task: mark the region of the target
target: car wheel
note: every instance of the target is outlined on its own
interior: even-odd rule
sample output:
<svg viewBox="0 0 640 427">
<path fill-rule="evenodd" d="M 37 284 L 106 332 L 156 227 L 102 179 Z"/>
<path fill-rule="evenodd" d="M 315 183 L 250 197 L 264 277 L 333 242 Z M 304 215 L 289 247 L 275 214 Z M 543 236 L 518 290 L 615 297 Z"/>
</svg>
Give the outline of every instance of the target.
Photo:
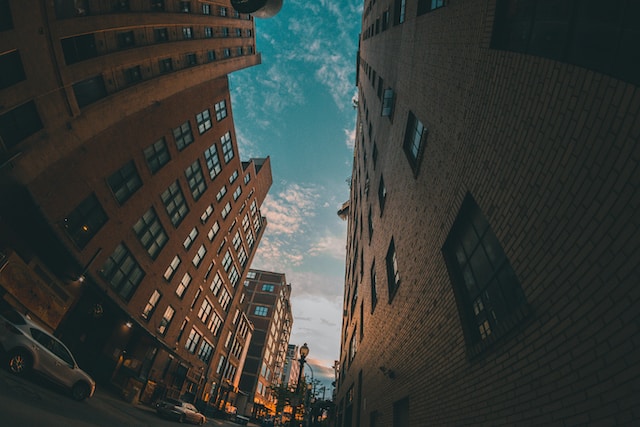
<svg viewBox="0 0 640 427">
<path fill-rule="evenodd" d="M 199 425 L 203 425 L 205 421 L 204 418 L 200 418 L 199 423 Z"/>
<path fill-rule="evenodd" d="M 31 357 L 28 353 L 23 350 L 18 350 L 13 352 L 9 355 L 8 362 L 8 366 L 10 371 L 14 374 L 20 375 L 24 374 L 30 370 L 32 366 L 32 361 Z"/>
<path fill-rule="evenodd" d="M 82 401 L 88 397 L 90 392 L 90 386 L 83 382 L 79 382 L 74 385 L 72 389 L 72 395 L 74 399 L 78 401 Z"/>
</svg>

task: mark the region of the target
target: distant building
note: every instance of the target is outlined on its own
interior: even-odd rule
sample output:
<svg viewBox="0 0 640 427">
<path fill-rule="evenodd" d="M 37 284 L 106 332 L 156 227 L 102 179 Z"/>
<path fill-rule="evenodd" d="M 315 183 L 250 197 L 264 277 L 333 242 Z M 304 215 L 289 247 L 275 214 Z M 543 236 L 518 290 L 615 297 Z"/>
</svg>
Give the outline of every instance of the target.
<svg viewBox="0 0 640 427">
<path fill-rule="evenodd" d="M 299 363 L 297 358 L 298 352 L 298 346 L 293 344 L 288 344 L 287 350 L 282 378 L 281 383 L 290 386 L 294 387 L 297 383 L 299 375 Z"/>
<path fill-rule="evenodd" d="M 640 11 L 635 2 L 616 2 L 604 8 L 594 2 L 486 1 L 367 0 L 364 4 L 357 73 L 357 124 L 350 200 L 339 212 L 348 219 L 347 261 L 337 400 L 337 426 L 414 426 L 592 424 L 631 425 L 639 423 L 638 327 L 639 225 L 640 56 L 638 52 Z"/>
<path fill-rule="evenodd" d="M 245 292 L 247 296 L 247 314 L 255 329 L 240 382 L 240 391 L 252 397 L 253 407 L 251 412 L 257 417 L 275 413 L 275 401 L 272 391 L 272 387 L 281 385 L 284 379 L 283 375 L 289 347 L 289 341 L 293 321 L 293 317 L 290 303 L 291 285 L 286 282 L 286 278 L 284 274 L 251 269 L 248 274 L 245 283 Z"/>
<path fill-rule="evenodd" d="M 0 251 L 0 293 L 2 306 L 13 306 L 44 323 L 67 343 L 81 364 L 101 384 L 112 384 L 148 402 L 159 396 L 179 397 L 196 402 L 222 403 L 237 384 L 253 329 L 243 312 L 243 281 L 267 223 L 259 211 L 272 182 L 269 157 L 241 162 L 234 128 L 227 73 L 261 63 L 255 48 L 255 26 L 251 15 L 236 13 L 229 2 L 169 1 L 0 1 L 0 157 Z"/>
</svg>

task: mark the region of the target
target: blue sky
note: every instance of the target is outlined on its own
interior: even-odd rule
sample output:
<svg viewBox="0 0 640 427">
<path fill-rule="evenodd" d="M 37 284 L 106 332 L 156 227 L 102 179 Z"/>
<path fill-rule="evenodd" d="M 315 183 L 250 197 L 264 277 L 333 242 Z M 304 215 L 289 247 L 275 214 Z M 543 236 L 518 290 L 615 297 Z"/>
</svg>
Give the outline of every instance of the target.
<svg viewBox="0 0 640 427">
<path fill-rule="evenodd" d="M 251 268 L 285 273 L 292 286 L 293 331 L 290 342 L 299 346 L 306 342 L 311 350 L 308 359 L 317 378 L 324 378 L 325 385 L 333 381 L 333 362 L 339 358 L 346 240 L 346 224 L 335 213 L 349 197 L 348 181 L 351 174 L 356 113 L 351 101 L 356 93 L 355 78 L 357 46 L 361 20 L 362 4 L 360 0 L 319 1 L 284 0 L 282 10 L 273 18 L 256 21 L 257 51 L 262 54 L 262 64 L 230 75 L 233 113 L 241 158 L 271 156 L 273 185 L 262 209 L 268 225 Z"/>
</svg>

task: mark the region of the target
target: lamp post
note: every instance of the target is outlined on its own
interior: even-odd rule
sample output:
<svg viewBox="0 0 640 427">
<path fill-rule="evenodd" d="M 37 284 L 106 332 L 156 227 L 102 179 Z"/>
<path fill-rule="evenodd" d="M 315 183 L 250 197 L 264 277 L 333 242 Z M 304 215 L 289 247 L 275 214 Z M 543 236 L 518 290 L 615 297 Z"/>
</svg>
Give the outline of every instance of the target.
<svg viewBox="0 0 640 427">
<path fill-rule="evenodd" d="M 299 375 L 297 380 L 296 389 L 296 396 L 300 396 L 300 382 L 303 375 L 304 363 L 305 365 L 307 355 L 309 354 L 309 348 L 305 342 L 299 349 L 300 359 L 298 360 L 299 364 Z M 297 413 L 297 409 L 294 413 L 294 420 Z"/>
</svg>

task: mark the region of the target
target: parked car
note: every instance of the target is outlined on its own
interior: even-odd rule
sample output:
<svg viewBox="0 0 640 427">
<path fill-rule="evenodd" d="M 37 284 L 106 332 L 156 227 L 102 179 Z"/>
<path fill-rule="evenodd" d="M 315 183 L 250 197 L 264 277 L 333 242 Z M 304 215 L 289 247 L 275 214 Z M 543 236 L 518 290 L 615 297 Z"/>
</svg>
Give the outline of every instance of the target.
<svg viewBox="0 0 640 427">
<path fill-rule="evenodd" d="M 156 403 L 156 410 L 159 415 L 168 418 L 175 419 L 181 422 L 187 421 L 192 423 L 201 425 L 206 422 L 206 418 L 203 414 L 199 412 L 195 406 L 187 402 L 175 399 L 167 398 L 168 399 L 161 400 Z"/>
<path fill-rule="evenodd" d="M 92 396 L 95 390 L 95 382 L 87 373 L 80 369 L 68 348 L 60 341 L 31 319 L 16 311 L 11 310 L 0 314 L 0 347 L 4 362 L 12 374 L 22 375 L 31 371 L 40 374 L 70 390 L 74 399 L 81 401 Z"/>
</svg>

